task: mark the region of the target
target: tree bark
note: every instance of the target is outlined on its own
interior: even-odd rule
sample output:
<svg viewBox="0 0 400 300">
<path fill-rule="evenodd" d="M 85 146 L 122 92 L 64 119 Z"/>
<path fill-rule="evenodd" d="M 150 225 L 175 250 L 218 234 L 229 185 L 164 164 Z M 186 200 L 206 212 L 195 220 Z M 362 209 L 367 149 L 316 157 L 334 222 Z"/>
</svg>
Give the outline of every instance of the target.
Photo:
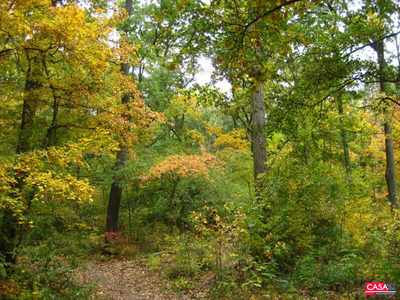
<svg viewBox="0 0 400 300">
<path fill-rule="evenodd" d="M 23 101 L 22 113 L 16 152 L 20 154 L 28 152 L 32 150 L 32 139 L 34 126 L 38 103 L 38 100 L 32 91 L 41 85 L 36 81 L 39 77 L 40 71 L 35 57 L 31 60 L 27 54 L 28 63 L 29 63 L 26 73 L 26 78 L 24 90 L 25 94 Z M 4 210 L 0 230 L 0 257 L 4 257 L 7 268 L 15 264 L 16 260 L 15 249 L 18 243 L 17 241 L 18 217 L 13 210 L 8 208 Z M 15 191 L 20 191 L 24 187 L 23 178 L 16 177 Z M 25 200 L 28 202 L 31 200 L 27 199 Z"/>
<path fill-rule="evenodd" d="M 118 224 L 120 205 L 122 197 L 122 188 L 119 182 L 119 178 L 116 176 L 114 176 L 110 191 L 107 213 L 106 226 L 106 232 L 114 232 L 118 231 Z M 128 149 L 126 144 L 122 143 L 120 145 L 120 149 L 117 153 L 116 160 L 113 169 L 115 173 L 123 167 L 125 166 L 128 154 Z M 129 16 L 133 6 L 132 0 L 126 0 L 125 4 L 125 8 Z M 125 75 L 129 75 L 129 64 L 121 64 L 121 72 Z M 126 105 L 130 102 L 131 96 L 125 94 L 121 101 L 122 105 Z"/>
<path fill-rule="evenodd" d="M 17 148 L 17 153 L 23 153 L 32 150 L 31 142 L 32 138 L 34 125 L 38 102 L 37 98 L 33 95 L 32 90 L 38 87 L 39 83 L 35 82 L 35 76 L 38 76 L 37 71 L 37 66 L 31 65 L 36 63 L 28 59 L 29 65 L 27 69 L 26 79 L 25 86 L 25 94 L 22 111 L 20 127 Z"/>
<path fill-rule="evenodd" d="M 111 185 L 111 188 L 109 198 L 107 214 L 106 225 L 106 232 L 114 232 L 118 231 L 118 223 L 120 206 L 122 195 L 122 188 L 119 182 L 118 183 L 119 179 L 115 176 Z M 114 172 L 115 172 L 122 168 L 126 164 L 128 148 L 123 145 L 117 153 L 116 161 L 113 168 Z"/>
<path fill-rule="evenodd" d="M 386 166 L 385 177 L 387 185 L 388 191 L 388 197 L 391 204 L 392 208 L 399 209 L 399 205 L 397 197 L 396 175 L 395 162 L 393 140 L 391 122 L 391 118 L 390 111 L 389 113 L 385 107 L 383 110 L 384 120 L 383 127 L 384 125 L 385 142 L 386 162 Z M 388 92 L 387 83 L 384 73 L 386 65 L 386 62 L 384 54 L 384 40 L 379 41 L 375 42 L 373 47 L 376 52 L 378 56 L 379 73 L 380 85 L 380 90 L 382 94 L 386 94 Z M 386 102 L 384 105 L 388 105 Z"/>
<path fill-rule="evenodd" d="M 253 113 L 252 122 L 252 133 L 253 137 L 252 142 L 253 160 L 254 166 L 254 179 L 257 180 L 257 176 L 267 171 L 266 165 L 267 159 L 265 128 L 265 105 L 262 85 L 260 85 L 252 95 L 252 115 Z"/>
</svg>

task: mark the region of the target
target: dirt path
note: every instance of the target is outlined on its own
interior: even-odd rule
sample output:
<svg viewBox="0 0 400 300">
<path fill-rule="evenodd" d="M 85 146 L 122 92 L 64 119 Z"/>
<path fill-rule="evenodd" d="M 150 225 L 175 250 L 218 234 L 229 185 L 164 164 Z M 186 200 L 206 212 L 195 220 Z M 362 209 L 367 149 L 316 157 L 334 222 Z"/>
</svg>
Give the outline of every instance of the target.
<svg viewBox="0 0 400 300">
<path fill-rule="evenodd" d="M 145 263 L 139 260 L 113 260 L 105 262 L 89 262 L 77 275 L 82 282 L 98 283 L 95 291 L 96 299 L 119 300 L 140 300 L 149 299 L 153 300 L 176 299 L 206 299 L 203 295 L 196 293 L 198 295 L 184 295 L 175 293 L 167 282 L 163 281 L 160 273 L 151 271 Z"/>
</svg>

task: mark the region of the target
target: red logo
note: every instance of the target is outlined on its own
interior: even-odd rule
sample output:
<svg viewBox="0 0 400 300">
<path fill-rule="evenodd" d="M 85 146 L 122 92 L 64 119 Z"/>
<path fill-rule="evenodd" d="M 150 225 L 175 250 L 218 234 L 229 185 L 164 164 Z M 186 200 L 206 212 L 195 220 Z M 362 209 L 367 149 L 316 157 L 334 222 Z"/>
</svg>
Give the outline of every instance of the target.
<svg viewBox="0 0 400 300">
<path fill-rule="evenodd" d="M 396 293 L 396 284 L 394 283 L 374 282 L 370 282 L 366 283 L 366 295 L 395 295 Z"/>
</svg>

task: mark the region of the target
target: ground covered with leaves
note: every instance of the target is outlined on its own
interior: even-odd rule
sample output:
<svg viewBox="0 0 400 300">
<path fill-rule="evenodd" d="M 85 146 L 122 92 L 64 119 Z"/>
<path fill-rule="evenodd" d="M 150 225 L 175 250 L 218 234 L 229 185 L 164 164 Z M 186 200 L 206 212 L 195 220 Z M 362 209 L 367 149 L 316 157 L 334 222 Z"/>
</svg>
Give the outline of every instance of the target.
<svg viewBox="0 0 400 300">
<path fill-rule="evenodd" d="M 155 270 L 146 262 L 146 258 L 140 259 L 132 259 L 132 260 L 120 258 L 121 259 L 113 259 L 106 261 L 92 261 L 87 263 L 77 274 L 78 280 L 83 284 L 95 284 L 94 293 L 95 299 L 119 300 L 160 299 L 206 299 L 210 298 L 210 291 L 207 291 L 207 287 L 201 284 L 197 286 L 193 285 L 191 290 L 183 290 L 175 283 L 165 279 L 166 275 L 165 272 L 159 269 Z"/>
</svg>

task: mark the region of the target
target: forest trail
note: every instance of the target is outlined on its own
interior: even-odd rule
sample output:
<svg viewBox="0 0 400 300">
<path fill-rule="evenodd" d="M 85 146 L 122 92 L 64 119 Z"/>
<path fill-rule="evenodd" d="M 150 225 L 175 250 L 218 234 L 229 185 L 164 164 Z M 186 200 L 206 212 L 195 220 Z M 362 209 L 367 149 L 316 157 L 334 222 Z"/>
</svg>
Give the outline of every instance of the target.
<svg viewBox="0 0 400 300">
<path fill-rule="evenodd" d="M 100 262 L 94 261 L 87 263 L 83 269 L 76 274 L 81 282 L 86 282 L 89 284 L 96 284 L 94 291 L 95 299 L 120 300 L 143 300 L 147 299 L 151 300 L 178 299 L 203 299 L 207 298 L 205 294 L 201 292 L 188 292 L 185 294 L 181 292 L 175 293 L 168 281 L 162 279 L 162 274 L 158 271 L 152 271 L 150 267 L 144 262 L 140 260 L 110 260 L 112 261 Z"/>
</svg>

